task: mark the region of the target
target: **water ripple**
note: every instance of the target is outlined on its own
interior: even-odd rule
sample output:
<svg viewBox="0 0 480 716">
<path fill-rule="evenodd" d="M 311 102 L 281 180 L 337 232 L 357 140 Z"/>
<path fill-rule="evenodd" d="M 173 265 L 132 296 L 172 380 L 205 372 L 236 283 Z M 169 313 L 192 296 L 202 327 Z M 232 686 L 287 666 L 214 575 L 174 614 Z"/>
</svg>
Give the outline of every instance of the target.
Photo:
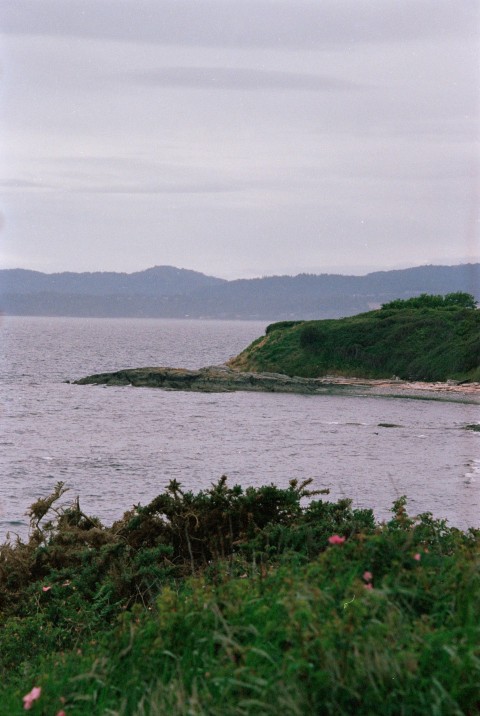
<svg viewBox="0 0 480 716">
<path fill-rule="evenodd" d="M 293 477 L 301 480 L 312 477 L 314 488 L 331 488 L 330 499 L 350 497 L 358 507 L 374 507 L 378 518 L 389 518 L 392 501 L 407 493 L 411 512 L 430 511 L 462 528 L 480 524 L 479 433 L 464 427 L 478 422 L 478 405 L 334 395 L 310 396 L 258 393 L 234 393 L 211 395 L 134 388 L 77 386 L 62 381 L 89 373 L 138 365 L 179 365 L 192 368 L 223 362 L 263 332 L 264 325 L 245 322 L 208 322 L 147 320 L 17 319 L 4 320 L 2 335 L 5 347 L 2 363 L 2 449 L 0 453 L 0 530 L 4 535 L 13 524 L 24 535 L 29 521 L 21 518 L 36 498 L 47 495 L 61 478 L 70 489 L 64 500 L 80 495 L 82 508 L 110 524 L 134 504 L 149 502 L 175 477 L 188 489 L 207 488 L 226 472 L 232 484 L 258 485 L 270 482 L 286 487 Z M 392 429 L 378 427 L 381 423 L 402 426 Z"/>
</svg>

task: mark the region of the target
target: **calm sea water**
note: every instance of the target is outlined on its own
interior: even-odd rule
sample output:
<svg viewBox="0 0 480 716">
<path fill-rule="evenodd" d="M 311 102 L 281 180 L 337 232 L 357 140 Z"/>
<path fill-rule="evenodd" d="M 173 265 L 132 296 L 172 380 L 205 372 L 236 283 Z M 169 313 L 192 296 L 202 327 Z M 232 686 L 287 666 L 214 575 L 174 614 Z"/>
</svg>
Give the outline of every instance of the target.
<svg viewBox="0 0 480 716">
<path fill-rule="evenodd" d="M 0 538 L 9 531 L 25 536 L 29 527 L 25 511 L 36 498 L 48 495 L 60 479 L 70 488 L 69 499 L 79 495 L 82 509 L 109 524 L 134 504 L 149 502 L 174 477 L 188 489 L 201 490 L 226 473 L 231 484 L 258 485 L 272 482 L 284 488 L 292 478 L 313 478 L 313 487 L 331 489 L 330 498 L 351 497 L 355 507 L 373 507 L 378 518 L 385 519 L 395 498 L 407 493 L 411 514 L 429 511 L 461 528 L 480 527 L 480 434 L 465 429 L 466 425 L 480 421 L 478 405 L 376 397 L 287 395 L 259 393 L 204 394 L 126 387 L 78 386 L 63 382 L 95 372 L 131 367 L 161 365 L 194 368 L 223 362 L 264 332 L 265 323 L 144 319 L 14 318 L 4 318 L 1 328 Z M 382 428 L 378 423 L 393 423 L 400 427 Z"/>
</svg>

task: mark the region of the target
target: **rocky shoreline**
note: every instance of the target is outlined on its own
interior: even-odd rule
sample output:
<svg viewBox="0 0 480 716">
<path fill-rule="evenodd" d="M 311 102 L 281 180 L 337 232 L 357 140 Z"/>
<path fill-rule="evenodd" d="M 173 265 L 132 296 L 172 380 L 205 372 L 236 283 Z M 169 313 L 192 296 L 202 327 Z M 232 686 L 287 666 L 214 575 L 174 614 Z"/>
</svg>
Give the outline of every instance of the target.
<svg viewBox="0 0 480 716">
<path fill-rule="evenodd" d="M 162 388 L 162 389 L 201 392 L 225 392 L 240 391 L 273 392 L 304 394 L 336 394 L 375 395 L 387 397 L 395 397 L 444 400 L 476 403 L 480 403 L 480 383 L 469 383 L 459 384 L 452 381 L 445 383 L 410 382 L 398 379 L 368 379 L 332 376 L 313 378 L 291 377 L 283 374 L 242 372 L 223 366 L 211 366 L 195 370 L 165 367 L 151 367 L 127 369 L 113 372 L 90 375 L 73 382 L 80 385 L 90 384 L 112 386 L 128 386 Z"/>
</svg>

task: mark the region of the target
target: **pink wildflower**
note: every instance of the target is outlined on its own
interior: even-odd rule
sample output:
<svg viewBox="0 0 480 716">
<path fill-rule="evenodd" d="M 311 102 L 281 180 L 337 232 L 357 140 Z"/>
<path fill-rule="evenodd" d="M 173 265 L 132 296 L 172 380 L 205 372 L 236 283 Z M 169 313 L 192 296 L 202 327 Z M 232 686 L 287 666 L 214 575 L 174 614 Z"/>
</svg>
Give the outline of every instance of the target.
<svg viewBox="0 0 480 716">
<path fill-rule="evenodd" d="M 373 586 L 370 582 L 366 584 L 364 584 L 364 588 L 370 590 L 374 589 L 373 588 Z"/>
<path fill-rule="evenodd" d="M 420 553 L 416 553 L 413 557 L 416 561 L 420 561 L 421 559 L 421 555 Z"/>
<path fill-rule="evenodd" d="M 42 591 L 45 592 L 49 592 L 47 591 L 51 590 L 51 586 L 42 586 Z"/>
<path fill-rule="evenodd" d="M 369 571 L 365 571 L 362 576 L 363 576 L 363 579 L 367 582 L 371 582 L 373 578 L 373 574 Z"/>
<path fill-rule="evenodd" d="M 328 542 L 333 545 L 338 544 L 342 544 L 345 542 L 346 538 L 338 535 L 334 535 L 328 538 Z"/>
<path fill-rule="evenodd" d="M 33 687 L 31 691 L 23 697 L 24 709 L 29 710 L 32 706 L 33 702 L 38 699 L 41 695 L 41 687 Z"/>
<path fill-rule="evenodd" d="M 59 711 L 56 715 L 57 716 L 66 716 L 66 713 L 63 709 Z"/>
</svg>

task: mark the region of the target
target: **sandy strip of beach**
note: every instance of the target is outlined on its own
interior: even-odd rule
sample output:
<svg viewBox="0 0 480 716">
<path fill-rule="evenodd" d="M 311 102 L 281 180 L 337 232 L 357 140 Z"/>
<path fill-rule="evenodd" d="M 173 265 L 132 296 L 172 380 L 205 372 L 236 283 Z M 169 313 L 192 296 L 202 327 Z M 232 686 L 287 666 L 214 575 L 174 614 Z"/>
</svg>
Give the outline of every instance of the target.
<svg viewBox="0 0 480 716">
<path fill-rule="evenodd" d="M 454 381 L 440 382 L 406 381 L 399 379 L 370 379 L 334 376 L 325 376 L 320 380 L 325 384 L 348 386 L 359 389 L 366 388 L 370 392 L 377 394 L 414 396 L 415 397 L 432 397 L 457 399 L 480 403 L 480 383 L 476 382 L 468 383 L 459 383 Z"/>
</svg>

